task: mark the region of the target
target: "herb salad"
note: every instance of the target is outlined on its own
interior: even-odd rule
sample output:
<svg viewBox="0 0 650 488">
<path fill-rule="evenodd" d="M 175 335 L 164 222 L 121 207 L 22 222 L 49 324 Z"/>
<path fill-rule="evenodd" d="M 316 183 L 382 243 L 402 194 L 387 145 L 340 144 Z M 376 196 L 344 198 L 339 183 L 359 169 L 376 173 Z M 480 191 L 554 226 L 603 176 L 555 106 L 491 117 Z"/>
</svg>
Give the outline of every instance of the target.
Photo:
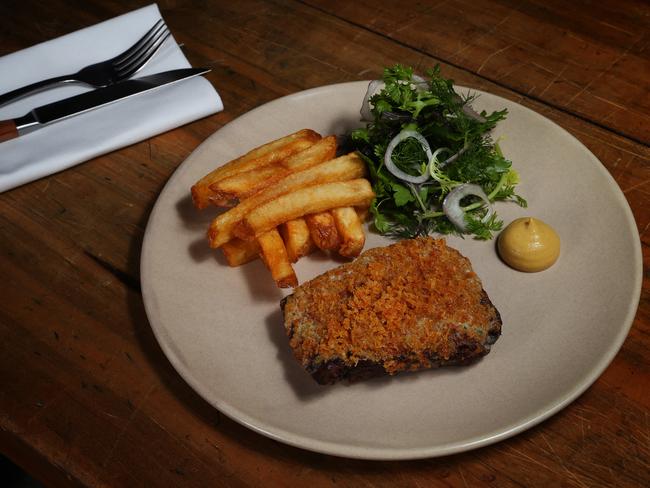
<svg viewBox="0 0 650 488">
<path fill-rule="evenodd" d="M 492 206 L 495 201 L 511 200 L 525 207 L 527 202 L 514 192 L 519 177 L 490 135 L 491 130 L 506 117 L 506 110 L 478 114 L 470 106 L 476 96 L 456 94 L 452 81 L 442 77 L 438 66 L 428 71 L 428 81 L 414 74 L 411 68 L 396 65 L 385 69 L 383 79 L 384 87 L 374 93 L 380 82 L 371 82 L 361 112 L 369 124 L 351 133 L 351 142 L 367 163 L 376 196 L 370 208 L 375 226 L 380 233 L 396 237 L 415 237 L 433 233 L 471 235 L 479 239 L 490 239 L 493 232 L 501 229 L 503 222 L 499 220 Z"/>
</svg>

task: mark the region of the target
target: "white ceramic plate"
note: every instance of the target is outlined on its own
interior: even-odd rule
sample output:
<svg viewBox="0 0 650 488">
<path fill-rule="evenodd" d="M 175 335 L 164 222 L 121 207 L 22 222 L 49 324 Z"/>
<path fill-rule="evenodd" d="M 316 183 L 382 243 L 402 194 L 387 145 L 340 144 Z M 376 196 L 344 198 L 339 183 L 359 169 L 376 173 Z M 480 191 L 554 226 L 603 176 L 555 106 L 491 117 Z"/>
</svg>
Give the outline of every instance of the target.
<svg viewBox="0 0 650 488">
<path fill-rule="evenodd" d="M 284 334 L 279 302 L 285 292 L 279 291 L 259 260 L 239 268 L 228 268 L 218 252 L 209 250 L 204 235 L 215 210 L 195 211 L 188 194 L 192 184 L 213 168 L 261 144 L 305 127 L 325 134 L 339 134 L 358 125 L 358 109 L 368 83 L 358 82 L 321 87 L 281 98 L 245 114 L 218 131 L 197 148 L 169 180 L 152 211 L 143 246 L 141 265 L 142 292 L 149 320 L 162 349 L 181 376 L 214 407 L 253 430 L 286 443 L 319 452 L 357 458 L 404 459 L 445 455 L 493 443 L 529 428 L 563 408 L 595 381 L 617 353 L 632 323 L 640 297 L 642 266 L 640 244 L 635 222 L 623 194 L 604 167 L 578 140 L 544 117 L 511 101 L 482 92 L 474 108 L 492 110 L 508 108 L 508 118 L 498 126 L 494 137 L 505 136 L 500 145 L 522 177 L 519 191 L 529 202 L 528 210 L 507 203 L 497 204 L 497 212 L 506 222 L 530 214 L 551 224 L 561 236 L 562 249 L 559 261 L 549 270 L 531 275 L 507 268 L 497 257 L 494 243 L 448 238 L 448 243 L 469 257 L 503 319 L 503 334 L 487 357 L 472 366 L 437 370 L 377 379 L 352 385 L 318 386 L 293 359 Z M 301 260 L 295 268 L 302 282 L 340 264 L 317 255 Z M 366 248 L 389 244 L 389 240 L 370 234 Z"/>
</svg>

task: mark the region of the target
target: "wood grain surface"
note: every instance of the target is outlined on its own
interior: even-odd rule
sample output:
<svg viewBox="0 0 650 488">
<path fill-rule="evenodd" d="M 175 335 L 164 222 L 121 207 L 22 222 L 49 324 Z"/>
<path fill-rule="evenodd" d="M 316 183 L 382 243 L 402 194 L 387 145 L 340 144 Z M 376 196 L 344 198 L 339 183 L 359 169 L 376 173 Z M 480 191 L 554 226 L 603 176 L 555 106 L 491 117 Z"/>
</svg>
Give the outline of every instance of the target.
<svg viewBox="0 0 650 488">
<path fill-rule="evenodd" d="M 18 133 L 16 125 L 13 121 L 0 121 L 0 142 L 8 140 L 13 138 L 18 137 Z"/>
<path fill-rule="evenodd" d="M 314 487 L 499 486 L 634 487 L 650 485 L 650 275 L 650 49 L 650 4 L 642 1 L 579 1 L 441 0 L 407 3 L 402 1 L 246 0 L 242 2 L 163 0 L 157 4 L 192 65 L 212 67 L 208 77 L 223 98 L 225 111 L 0 195 L 0 450 L 49 486 L 307 486 Z M 147 322 L 139 286 L 139 257 L 146 221 L 159 192 L 179 164 L 209 135 L 248 110 L 281 96 L 319 85 L 378 77 L 383 67 L 398 62 L 423 70 L 440 62 L 444 73 L 458 83 L 498 94 L 533 109 L 570 131 L 596 155 L 622 188 L 636 218 L 644 256 L 644 282 L 638 311 L 628 337 L 618 355 L 594 385 L 568 407 L 536 427 L 503 442 L 462 454 L 418 461 L 374 462 L 337 458 L 286 446 L 240 426 L 204 402 L 177 374 L 162 353 Z M 86 0 L 5 0 L 0 3 L 0 56 L 147 5 L 147 1 Z"/>
</svg>

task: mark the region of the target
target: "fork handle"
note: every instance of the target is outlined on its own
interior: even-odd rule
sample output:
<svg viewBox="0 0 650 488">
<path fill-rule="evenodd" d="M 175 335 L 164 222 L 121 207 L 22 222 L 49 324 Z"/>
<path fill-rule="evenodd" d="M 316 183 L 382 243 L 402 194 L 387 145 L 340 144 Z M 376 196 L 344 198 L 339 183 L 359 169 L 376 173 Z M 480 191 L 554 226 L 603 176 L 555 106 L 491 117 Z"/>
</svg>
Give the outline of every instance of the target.
<svg viewBox="0 0 650 488">
<path fill-rule="evenodd" d="M 76 81 L 69 75 L 63 76 L 55 77 L 37 82 L 11 91 L 0 95 L 0 106 L 12 102 L 29 94 L 40 91 L 52 85 L 65 82 Z"/>
</svg>

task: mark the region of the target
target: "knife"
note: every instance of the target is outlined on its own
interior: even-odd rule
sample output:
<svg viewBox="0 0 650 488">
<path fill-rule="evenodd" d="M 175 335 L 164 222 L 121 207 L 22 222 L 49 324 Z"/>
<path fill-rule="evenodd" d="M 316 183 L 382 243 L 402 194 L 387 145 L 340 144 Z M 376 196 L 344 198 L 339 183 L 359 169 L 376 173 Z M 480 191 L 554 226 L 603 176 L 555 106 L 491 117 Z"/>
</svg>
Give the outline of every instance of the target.
<svg viewBox="0 0 650 488">
<path fill-rule="evenodd" d="M 210 68 L 188 68 L 168 71 L 122 82 L 35 108 L 25 115 L 19 118 L 0 121 L 0 142 L 15 138 L 45 126 L 104 106 L 190 78 L 210 72 Z"/>
</svg>

